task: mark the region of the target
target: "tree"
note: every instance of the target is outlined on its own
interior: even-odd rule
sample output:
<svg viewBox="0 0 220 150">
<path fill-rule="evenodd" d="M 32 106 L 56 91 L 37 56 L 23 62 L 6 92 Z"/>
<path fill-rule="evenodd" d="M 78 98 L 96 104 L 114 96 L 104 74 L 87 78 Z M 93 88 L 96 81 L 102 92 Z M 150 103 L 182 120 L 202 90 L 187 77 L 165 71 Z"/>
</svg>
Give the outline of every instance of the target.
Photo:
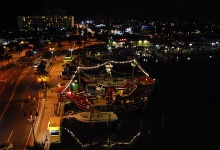
<svg viewBox="0 0 220 150">
<path fill-rule="evenodd" d="M 37 70 L 39 74 L 43 74 L 47 71 L 45 70 L 46 68 L 46 64 L 43 62 L 42 62 L 38 65 Z"/>
<path fill-rule="evenodd" d="M 34 145 L 29 149 L 32 150 L 44 150 L 45 143 L 41 142 L 42 143 L 38 142 L 34 142 Z"/>
<path fill-rule="evenodd" d="M 20 56 L 20 52 L 24 51 L 23 50 L 22 45 L 18 44 L 17 46 L 16 44 L 16 51 L 17 51 L 19 56 Z"/>
<path fill-rule="evenodd" d="M 28 57 L 30 59 L 33 55 L 33 51 L 32 50 L 28 50 L 27 52 L 26 50 L 26 57 Z"/>
<path fill-rule="evenodd" d="M 78 37 L 77 42 L 78 46 L 79 44 L 79 49 L 81 44 L 82 44 L 82 40 L 81 37 Z"/>
<path fill-rule="evenodd" d="M 9 62 L 10 59 L 12 59 L 12 55 L 7 52 L 6 52 L 4 56 L 7 61 Z"/>
<path fill-rule="evenodd" d="M 57 46 L 58 48 L 62 48 L 63 47 L 60 41 Z"/>
<path fill-rule="evenodd" d="M 5 52 L 2 44 L 0 44 L 0 55 L 1 65 L 2 67 L 2 61 L 4 57 L 4 54 Z"/>
<path fill-rule="evenodd" d="M 88 36 L 88 31 L 86 27 L 84 30 L 83 36 L 85 37 Z"/>
</svg>

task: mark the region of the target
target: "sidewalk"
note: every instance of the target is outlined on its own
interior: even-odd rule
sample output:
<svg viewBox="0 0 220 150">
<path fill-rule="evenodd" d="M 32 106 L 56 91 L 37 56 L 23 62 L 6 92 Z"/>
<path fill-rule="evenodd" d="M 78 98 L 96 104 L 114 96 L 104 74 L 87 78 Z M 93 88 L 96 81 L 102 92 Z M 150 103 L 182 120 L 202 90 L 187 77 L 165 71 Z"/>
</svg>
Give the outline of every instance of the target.
<svg viewBox="0 0 220 150">
<path fill-rule="evenodd" d="M 38 127 L 38 123 L 36 123 L 35 128 L 35 135 L 36 141 L 41 143 L 45 143 L 45 145 L 48 145 L 47 149 L 49 149 L 49 132 L 47 129 L 48 124 L 50 117 L 54 117 L 54 104 L 58 103 L 58 99 L 56 94 L 55 92 L 55 88 L 56 88 L 59 81 L 58 77 L 61 71 L 63 62 L 63 56 L 58 56 L 60 57 L 57 57 L 56 61 L 53 61 L 53 65 L 51 70 L 50 73 L 50 87 L 47 92 L 47 95 L 46 100 L 43 100 L 43 94 L 42 92 L 41 95 L 42 98 L 40 100 L 44 101 L 43 102 L 42 107 L 39 114 L 43 116 L 37 116 L 40 118 L 38 118 L 39 125 Z M 33 139 L 32 136 L 29 142 L 29 145 L 33 145 Z"/>
</svg>

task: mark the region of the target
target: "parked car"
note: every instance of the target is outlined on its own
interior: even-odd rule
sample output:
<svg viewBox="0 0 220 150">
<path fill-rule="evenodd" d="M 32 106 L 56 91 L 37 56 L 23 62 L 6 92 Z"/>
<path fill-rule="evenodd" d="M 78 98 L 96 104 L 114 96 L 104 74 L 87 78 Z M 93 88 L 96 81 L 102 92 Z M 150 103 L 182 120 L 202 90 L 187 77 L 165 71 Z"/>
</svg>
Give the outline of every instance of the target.
<svg viewBox="0 0 220 150">
<path fill-rule="evenodd" d="M 33 67 L 36 68 L 38 67 L 38 62 L 33 62 Z"/>
<path fill-rule="evenodd" d="M 13 145 L 11 141 L 6 141 L 1 144 L 0 145 L 0 150 L 11 150 L 13 147 Z"/>
</svg>

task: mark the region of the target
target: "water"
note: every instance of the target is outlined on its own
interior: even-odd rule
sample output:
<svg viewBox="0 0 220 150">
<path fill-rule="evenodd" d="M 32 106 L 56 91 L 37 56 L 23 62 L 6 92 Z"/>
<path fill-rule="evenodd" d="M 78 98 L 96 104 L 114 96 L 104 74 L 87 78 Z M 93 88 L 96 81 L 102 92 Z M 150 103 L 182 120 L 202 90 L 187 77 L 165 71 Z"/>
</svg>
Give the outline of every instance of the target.
<svg viewBox="0 0 220 150">
<path fill-rule="evenodd" d="M 119 115 L 119 121 L 109 125 L 103 124 L 91 126 L 90 124 L 85 125 L 72 120 L 64 120 L 63 141 L 61 145 L 52 145 L 50 149 L 70 149 L 79 150 L 83 149 L 96 150 L 108 149 L 113 150 L 121 150 L 134 149 L 138 150 L 147 149 L 172 149 L 177 150 L 182 149 L 187 150 L 204 148 L 211 149 L 215 147 L 219 148 L 220 130 L 219 92 L 220 78 L 220 60 L 219 57 L 211 58 L 196 59 L 188 61 L 172 62 L 153 61 L 141 62 L 142 65 L 152 77 L 158 79 L 150 99 L 145 113 L 130 113 L 127 115 Z"/>
</svg>

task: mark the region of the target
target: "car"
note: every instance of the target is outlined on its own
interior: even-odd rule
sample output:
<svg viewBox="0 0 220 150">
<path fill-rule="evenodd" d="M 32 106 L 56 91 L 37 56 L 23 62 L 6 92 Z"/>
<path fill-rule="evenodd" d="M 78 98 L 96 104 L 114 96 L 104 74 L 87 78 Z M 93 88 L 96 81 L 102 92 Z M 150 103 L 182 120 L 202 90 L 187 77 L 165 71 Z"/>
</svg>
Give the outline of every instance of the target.
<svg viewBox="0 0 220 150">
<path fill-rule="evenodd" d="M 38 67 L 38 62 L 33 62 L 33 67 L 36 68 Z"/>
<path fill-rule="evenodd" d="M 40 63 L 43 64 L 47 65 L 45 64 L 47 64 L 47 60 L 46 59 L 42 59 Z"/>
<path fill-rule="evenodd" d="M 11 150 L 13 147 L 13 145 L 11 141 L 6 141 L 1 144 L 0 145 L 0 150 Z"/>
</svg>

